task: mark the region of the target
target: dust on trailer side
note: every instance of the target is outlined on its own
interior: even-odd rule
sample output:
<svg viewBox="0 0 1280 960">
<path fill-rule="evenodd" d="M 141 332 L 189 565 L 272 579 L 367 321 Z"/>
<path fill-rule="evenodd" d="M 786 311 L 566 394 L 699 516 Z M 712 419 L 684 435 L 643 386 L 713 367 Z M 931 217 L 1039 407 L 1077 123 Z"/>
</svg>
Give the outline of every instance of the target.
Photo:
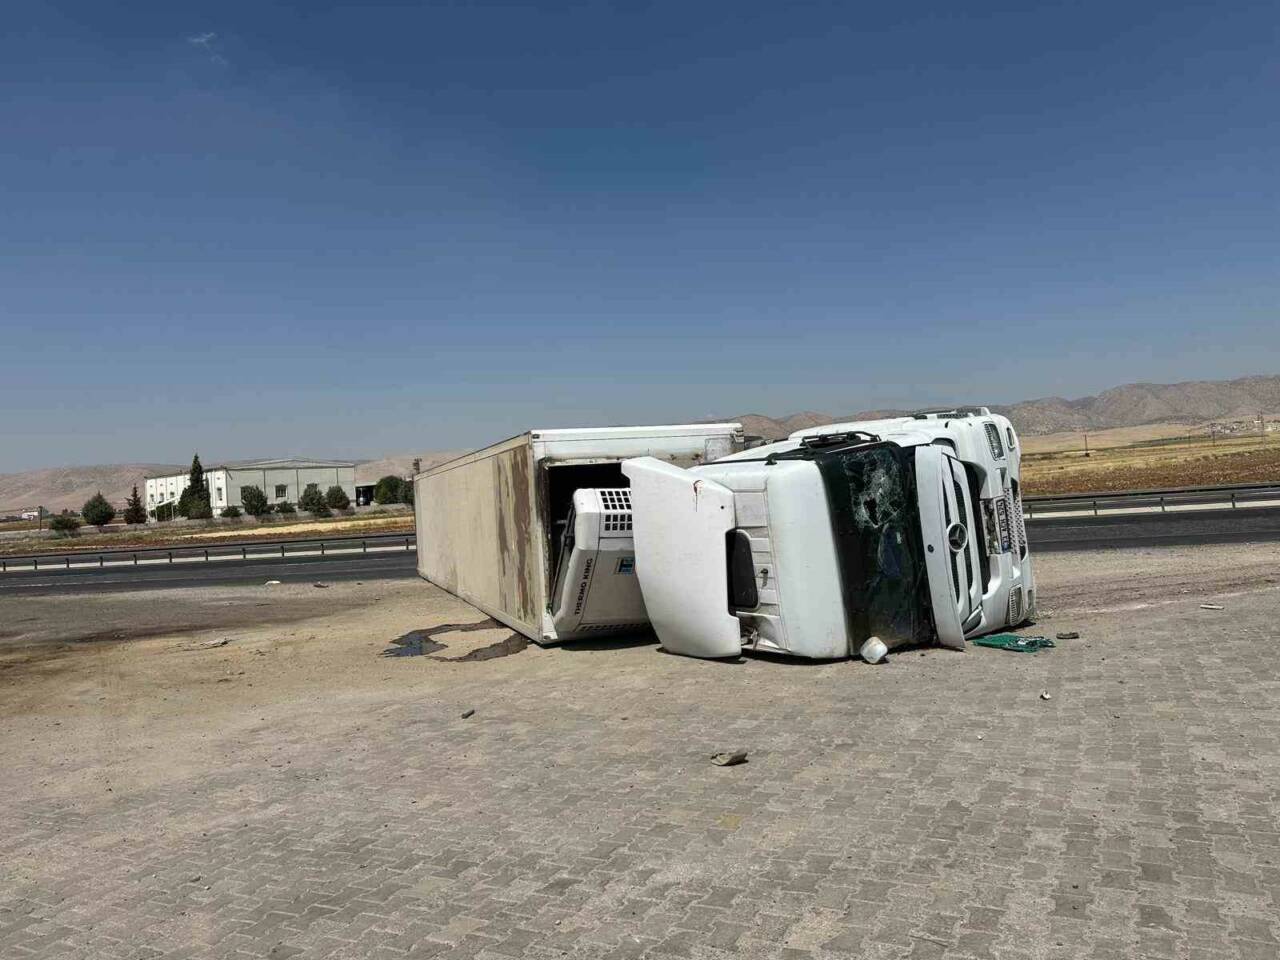
<svg viewBox="0 0 1280 960">
<path fill-rule="evenodd" d="M 732 423 L 633 427 L 534 430 L 424 471 L 414 478 L 418 573 L 425 579 L 460 597 L 500 622 L 541 644 L 560 640 L 551 611 L 551 597 L 564 529 L 572 512 L 574 491 L 585 488 L 618 488 L 630 486 L 620 462 L 629 457 L 650 456 L 691 465 L 716 459 L 742 448 L 742 426 Z"/>
</svg>

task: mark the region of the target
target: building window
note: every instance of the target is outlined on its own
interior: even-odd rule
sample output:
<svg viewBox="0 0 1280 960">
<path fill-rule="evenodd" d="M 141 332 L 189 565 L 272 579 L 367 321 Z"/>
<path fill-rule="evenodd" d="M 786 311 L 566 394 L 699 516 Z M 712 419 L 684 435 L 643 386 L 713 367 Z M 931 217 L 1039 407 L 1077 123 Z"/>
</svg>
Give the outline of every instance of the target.
<svg viewBox="0 0 1280 960">
<path fill-rule="evenodd" d="M 223 502 L 223 491 L 221 487 L 216 487 L 216 499 L 219 503 Z"/>
<path fill-rule="evenodd" d="M 283 484 L 277 484 L 275 487 L 275 496 L 278 500 L 287 496 L 287 485 Z"/>
</svg>

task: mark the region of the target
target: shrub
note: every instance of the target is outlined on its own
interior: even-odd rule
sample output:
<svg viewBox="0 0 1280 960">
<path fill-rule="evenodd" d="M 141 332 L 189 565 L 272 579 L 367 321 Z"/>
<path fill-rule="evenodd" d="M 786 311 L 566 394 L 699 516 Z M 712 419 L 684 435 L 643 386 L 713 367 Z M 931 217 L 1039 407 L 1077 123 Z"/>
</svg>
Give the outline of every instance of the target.
<svg viewBox="0 0 1280 960">
<path fill-rule="evenodd" d="M 263 490 L 256 485 L 242 486 L 240 491 L 244 512 L 254 517 L 259 517 L 270 512 L 270 506 Z"/>
<path fill-rule="evenodd" d="M 374 501 L 381 505 L 404 502 L 404 490 L 405 482 L 402 478 L 392 475 L 387 475 L 377 481 L 374 491 Z"/>
<path fill-rule="evenodd" d="M 291 515 L 296 514 L 296 509 L 293 504 L 287 501 L 283 501 L 275 505 L 275 511 L 280 514 L 285 515 Z"/>
<path fill-rule="evenodd" d="M 59 535 L 68 536 L 75 534 L 81 526 L 81 521 L 73 515 L 67 514 L 61 514 L 50 518 L 50 529 Z"/>
<path fill-rule="evenodd" d="M 314 513 L 318 507 L 324 503 L 324 497 L 317 484 L 307 484 L 299 498 L 298 503 L 298 507 L 303 510 L 309 512 Z"/>
<path fill-rule="evenodd" d="M 324 498 L 328 507 L 335 510 L 346 510 L 350 508 L 350 500 L 344 489 L 340 485 L 335 485 L 328 488 Z"/>
<path fill-rule="evenodd" d="M 172 521 L 177 515 L 176 506 L 171 502 L 167 502 L 158 505 L 150 514 L 158 521 Z"/>
<path fill-rule="evenodd" d="M 147 519 L 147 512 L 143 505 L 136 485 L 133 485 L 132 494 L 128 499 L 123 514 L 123 518 L 126 523 L 132 525 L 145 523 Z"/>
<path fill-rule="evenodd" d="M 86 501 L 82 509 L 82 515 L 87 523 L 94 525 L 100 529 L 110 523 L 116 517 L 116 510 L 103 496 L 100 491 Z"/>
<path fill-rule="evenodd" d="M 321 497 L 313 501 L 307 509 L 314 517 L 328 517 L 332 516 L 332 512 L 322 495 Z"/>
<path fill-rule="evenodd" d="M 220 517 L 227 519 L 236 519 L 241 517 L 242 515 L 240 508 L 234 505 L 229 505 L 221 511 Z"/>
</svg>

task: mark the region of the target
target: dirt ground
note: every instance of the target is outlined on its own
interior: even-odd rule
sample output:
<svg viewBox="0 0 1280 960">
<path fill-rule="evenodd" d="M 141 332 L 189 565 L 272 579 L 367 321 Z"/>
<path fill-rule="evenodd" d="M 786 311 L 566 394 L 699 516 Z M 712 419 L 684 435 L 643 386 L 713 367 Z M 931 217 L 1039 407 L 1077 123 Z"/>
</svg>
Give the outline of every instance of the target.
<svg viewBox="0 0 1280 960">
<path fill-rule="evenodd" d="M 667 656 L 646 638 L 543 649 L 525 644 L 463 603 L 420 581 L 238 587 L 0 600 L 0 955 L 19 957 L 738 957 L 994 957 L 1009 960 L 1079 957 L 1275 957 L 1280 929 L 1279 673 L 1274 647 L 1280 610 L 1280 544 L 1045 555 L 1037 560 L 1042 621 L 1028 632 L 1080 631 L 1048 653 L 909 651 L 876 668 L 855 661 L 809 664 L 764 656 L 726 664 Z M 706 763 L 710 751 L 748 746 L 749 763 L 724 770 Z"/>
<path fill-rule="evenodd" d="M 1164 423 L 1130 427 L 1120 427 L 1088 432 L 1088 444 L 1091 450 L 1130 445 L 1141 442 L 1169 438 L 1185 438 L 1191 435 L 1207 435 L 1206 427 L 1186 424 Z M 1082 431 L 1066 431 L 1037 435 L 1024 435 L 1020 437 L 1024 454 L 1056 453 L 1082 451 L 1085 441 Z"/>
<path fill-rule="evenodd" d="M 1054 494 L 1254 483 L 1280 482 L 1280 435 L 1272 434 L 1264 442 L 1256 438 L 1196 442 L 1147 447 L 1117 447 L 1093 451 L 1087 459 L 1079 452 L 1038 455 L 1024 459 L 1022 467 L 1025 494 L 1029 496 Z"/>
</svg>

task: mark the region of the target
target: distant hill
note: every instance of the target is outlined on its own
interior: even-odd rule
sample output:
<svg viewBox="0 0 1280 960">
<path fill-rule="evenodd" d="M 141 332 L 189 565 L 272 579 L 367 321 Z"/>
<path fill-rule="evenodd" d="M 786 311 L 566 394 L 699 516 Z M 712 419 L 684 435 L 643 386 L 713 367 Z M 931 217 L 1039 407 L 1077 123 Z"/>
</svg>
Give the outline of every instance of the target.
<svg viewBox="0 0 1280 960">
<path fill-rule="evenodd" d="M 1280 376 L 1256 376 L 1227 381 L 1192 381 L 1175 384 L 1131 384 L 1113 388 L 1097 395 L 1072 400 L 1056 397 L 1035 399 L 1008 405 L 988 404 L 993 411 L 1009 416 L 1019 433 L 1031 436 L 1069 431 L 1094 430 L 1164 423 L 1199 425 L 1213 421 L 1227 421 L 1280 412 Z M 878 410 L 834 415 L 809 411 L 777 419 L 756 413 L 725 418 L 742 422 L 747 433 L 778 440 L 801 428 L 841 421 L 905 415 L 910 410 Z M 982 404 L 981 397 L 956 398 L 958 404 Z"/>
<path fill-rule="evenodd" d="M 144 476 L 185 472 L 190 464 L 133 463 L 128 464 L 71 466 L 0 475 L 0 515 L 43 505 L 49 510 L 80 509 L 88 498 L 99 491 L 114 504 L 123 504 L 135 483 L 142 489 Z M 390 474 L 405 476 L 411 472 L 414 456 L 420 456 L 424 468 L 455 457 L 455 452 L 432 451 L 419 454 L 394 455 L 357 464 L 356 483 L 375 483 L 380 477 Z"/>
<path fill-rule="evenodd" d="M 416 456 L 421 459 L 421 468 L 425 469 L 452 459 L 467 451 L 430 451 L 417 454 L 392 455 L 376 460 L 366 461 L 358 464 L 356 474 L 357 484 L 370 484 L 387 475 L 410 476 L 413 471 L 413 461 Z"/>
<path fill-rule="evenodd" d="M 1163 424 L 1199 425 L 1214 421 L 1244 420 L 1261 412 L 1269 416 L 1280 414 L 1280 376 L 1255 376 L 1226 381 L 1192 381 L 1175 384 L 1136 383 L 1117 387 L 1094 396 L 1072 399 L 1055 397 L 1030 400 L 1004 406 L 991 405 L 992 409 L 1009 416 L 1020 433 L 1031 436 L 1063 432 Z M 0 475 L 0 510 L 16 510 L 42 504 L 51 509 L 78 508 L 99 489 L 110 501 L 121 503 L 144 475 L 186 470 L 185 465 L 139 463 L 118 465 L 66 467 Z M 900 415 L 910 411 L 882 409 L 835 415 L 808 411 L 777 418 L 755 413 L 722 419 L 741 421 L 746 433 L 778 440 L 799 429 L 839 421 Z M 357 483 L 370 483 L 387 474 L 409 475 L 415 454 L 403 454 L 362 462 L 357 468 Z M 424 468 L 457 457 L 458 452 L 429 451 L 419 454 Z M 959 404 L 982 404 L 981 394 L 954 398 Z"/>
<path fill-rule="evenodd" d="M 100 492 L 113 503 L 122 503 L 129 496 L 134 483 L 142 488 L 143 476 L 179 472 L 187 468 L 178 465 L 150 463 L 58 467 L 0 475 L 0 512 L 34 508 L 39 505 L 57 511 L 67 508 L 77 510 L 94 494 Z"/>
</svg>

